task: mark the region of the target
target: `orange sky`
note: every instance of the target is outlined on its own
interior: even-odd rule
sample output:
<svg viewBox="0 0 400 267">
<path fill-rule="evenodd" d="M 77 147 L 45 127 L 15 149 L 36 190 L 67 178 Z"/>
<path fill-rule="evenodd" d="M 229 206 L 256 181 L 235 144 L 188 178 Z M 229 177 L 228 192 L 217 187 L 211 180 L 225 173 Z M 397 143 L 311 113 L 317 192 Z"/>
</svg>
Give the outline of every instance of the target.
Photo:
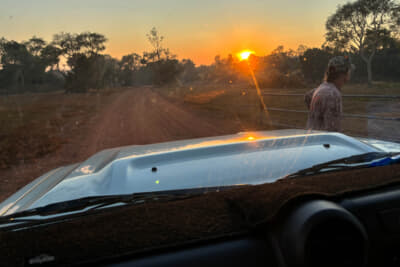
<svg viewBox="0 0 400 267">
<path fill-rule="evenodd" d="M 300 43 L 310 47 L 322 45 L 324 38 L 324 24 L 327 17 L 335 11 L 337 5 L 346 3 L 346 0 L 300 0 L 249 0 L 245 1 L 231 0 L 149 0 L 145 1 L 131 0 L 115 0 L 111 1 L 103 0 L 72 0 L 68 1 L 40 0 L 33 1 L 29 0 L 0 0 L 0 36 L 19 41 L 26 40 L 35 35 L 51 40 L 53 34 L 61 31 L 72 32 L 94 31 L 106 35 L 109 39 L 106 52 L 119 58 L 123 55 L 135 52 L 140 54 L 144 51 L 149 51 L 150 47 L 146 39 L 146 34 L 154 25 L 165 38 L 164 45 L 180 58 L 191 58 L 197 64 L 208 64 L 213 62 L 215 55 L 225 57 L 229 54 L 236 54 L 239 50 L 248 49 L 255 51 L 257 55 L 263 55 L 268 53 L 279 45 L 283 45 L 287 48 L 297 49 Z"/>
</svg>

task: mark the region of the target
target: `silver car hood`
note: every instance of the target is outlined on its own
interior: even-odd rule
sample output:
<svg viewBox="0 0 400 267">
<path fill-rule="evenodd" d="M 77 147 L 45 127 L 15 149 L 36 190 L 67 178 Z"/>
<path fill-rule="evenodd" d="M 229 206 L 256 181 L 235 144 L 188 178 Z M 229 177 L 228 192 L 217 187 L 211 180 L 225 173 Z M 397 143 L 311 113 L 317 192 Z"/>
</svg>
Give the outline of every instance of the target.
<svg viewBox="0 0 400 267">
<path fill-rule="evenodd" d="M 301 130 L 276 130 L 278 131 L 249 132 L 217 137 L 187 140 L 147 145 L 120 147 L 102 151 L 94 155 L 82 163 L 58 168 L 43 175 L 24 187 L 0 204 L 0 215 L 7 215 L 12 213 L 53 203 L 92 196 L 99 196 L 194 188 L 227 186 L 231 185 L 271 183 L 286 175 L 317 164 L 353 155 L 369 152 L 383 151 L 392 152 L 400 151 L 400 144 L 370 139 L 358 139 L 338 133 L 316 132 Z"/>
</svg>

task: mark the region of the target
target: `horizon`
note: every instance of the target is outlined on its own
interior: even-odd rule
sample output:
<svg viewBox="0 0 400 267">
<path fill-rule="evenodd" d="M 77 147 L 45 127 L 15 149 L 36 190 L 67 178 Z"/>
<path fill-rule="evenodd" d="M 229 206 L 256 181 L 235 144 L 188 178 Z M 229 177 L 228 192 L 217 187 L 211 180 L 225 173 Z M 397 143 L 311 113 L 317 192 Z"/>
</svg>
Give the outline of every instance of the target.
<svg viewBox="0 0 400 267">
<path fill-rule="evenodd" d="M 175 0 L 167 2 L 160 0 L 155 0 L 146 2 L 117 0 L 113 2 L 103 0 L 99 1 L 89 0 L 83 3 L 76 0 L 65 2 L 47 0 L 35 1 L 22 0 L 17 2 L 8 0 L 0 0 L 3 7 L 0 11 L 0 36 L 9 40 L 24 41 L 34 36 L 40 37 L 49 42 L 53 35 L 62 31 L 66 32 L 77 33 L 88 31 L 104 34 L 108 39 L 104 53 L 119 59 L 124 55 L 135 52 L 139 54 L 150 49 L 146 36 L 152 27 L 156 27 L 161 36 L 165 37 L 163 44 L 167 48 L 180 59 L 191 59 L 197 65 L 210 65 L 217 54 L 224 58 L 229 54 L 235 55 L 239 52 L 245 50 L 253 50 L 258 57 L 268 54 L 281 44 L 287 49 L 296 50 L 300 44 L 309 47 L 320 47 L 324 41 L 325 27 L 325 21 L 336 9 L 337 5 L 346 3 L 346 0 L 333 0 L 328 3 L 315 0 L 308 0 L 305 4 L 298 1 L 282 0 L 278 2 L 270 0 L 264 1 L 251 0 L 246 2 L 222 0 L 216 2 L 209 0 L 200 2 Z M 21 10 L 21 1 L 26 9 Z"/>
</svg>

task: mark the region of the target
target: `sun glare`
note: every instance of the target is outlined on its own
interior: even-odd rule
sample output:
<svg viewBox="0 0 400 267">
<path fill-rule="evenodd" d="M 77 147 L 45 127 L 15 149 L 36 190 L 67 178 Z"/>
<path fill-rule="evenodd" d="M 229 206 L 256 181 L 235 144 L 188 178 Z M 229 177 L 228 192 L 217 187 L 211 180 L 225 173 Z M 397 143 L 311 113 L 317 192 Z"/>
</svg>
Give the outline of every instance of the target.
<svg viewBox="0 0 400 267">
<path fill-rule="evenodd" d="M 241 51 L 239 54 L 238 52 L 238 56 L 241 61 L 245 60 L 249 60 L 248 59 L 252 53 L 253 55 L 254 53 L 254 51 L 247 50 L 243 50 L 245 51 Z"/>
</svg>

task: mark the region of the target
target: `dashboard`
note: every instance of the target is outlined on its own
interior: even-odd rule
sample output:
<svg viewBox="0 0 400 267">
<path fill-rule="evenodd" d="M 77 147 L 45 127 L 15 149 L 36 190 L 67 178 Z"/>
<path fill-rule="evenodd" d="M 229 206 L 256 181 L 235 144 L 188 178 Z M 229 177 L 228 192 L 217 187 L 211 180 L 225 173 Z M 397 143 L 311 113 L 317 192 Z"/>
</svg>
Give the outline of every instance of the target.
<svg viewBox="0 0 400 267">
<path fill-rule="evenodd" d="M 361 193 L 344 195 L 333 199 L 309 199 L 288 205 L 284 208 L 272 222 L 254 227 L 246 233 L 173 248 L 168 248 L 110 259 L 96 263 L 108 266 L 138 266 L 142 267 L 159 266 L 302 266 L 400 266 L 400 196 L 400 187 L 392 187 Z"/>
</svg>

